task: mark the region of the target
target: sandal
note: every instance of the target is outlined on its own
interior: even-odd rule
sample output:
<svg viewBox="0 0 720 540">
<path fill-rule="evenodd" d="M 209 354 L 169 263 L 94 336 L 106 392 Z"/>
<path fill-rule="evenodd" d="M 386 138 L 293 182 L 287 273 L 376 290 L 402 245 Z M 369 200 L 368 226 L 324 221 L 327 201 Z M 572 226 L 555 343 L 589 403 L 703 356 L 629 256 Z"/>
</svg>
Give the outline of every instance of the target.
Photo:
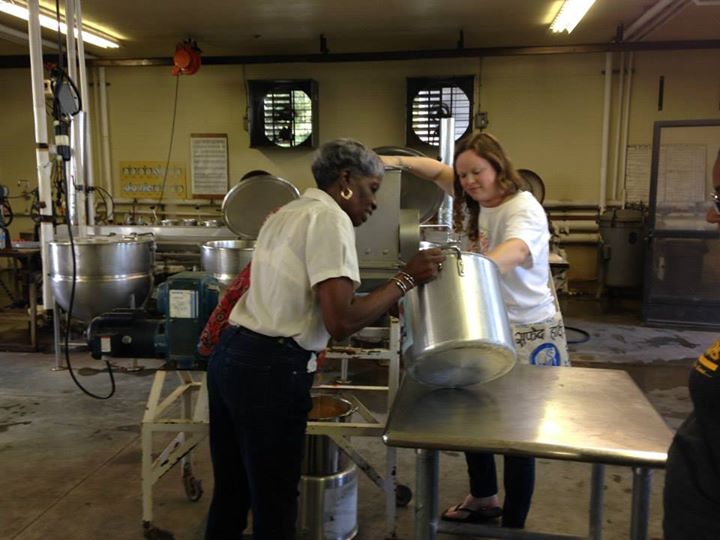
<svg viewBox="0 0 720 540">
<path fill-rule="evenodd" d="M 441 519 L 447 521 L 461 523 L 481 523 L 495 520 L 502 515 L 502 509 L 499 507 L 484 507 L 478 510 L 473 510 L 469 508 L 465 507 L 461 503 L 450 509 L 442 513 Z M 450 516 L 448 512 L 463 512 L 467 513 L 467 516 L 461 517 Z"/>
</svg>

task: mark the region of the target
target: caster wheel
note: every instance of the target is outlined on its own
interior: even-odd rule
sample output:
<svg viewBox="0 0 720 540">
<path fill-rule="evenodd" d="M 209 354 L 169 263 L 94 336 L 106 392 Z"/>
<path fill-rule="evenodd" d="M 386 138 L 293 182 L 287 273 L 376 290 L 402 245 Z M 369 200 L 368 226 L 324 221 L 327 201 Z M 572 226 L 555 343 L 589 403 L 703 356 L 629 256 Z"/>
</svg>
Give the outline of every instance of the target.
<svg viewBox="0 0 720 540">
<path fill-rule="evenodd" d="M 188 476 L 183 478 L 183 482 L 185 490 L 186 496 L 190 502 L 197 502 L 202 497 L 203 493 L 202 485 L 201 481 L 197 479 L 193 476 Z"/>
<path fill-rule="evenodd" d="M 398 484 L 395 489 L 396 501 L 396 506 L 401 507 L 405 507 L 409 504 L 412 499 L 412 490 L 407 486 L 402 484 Z"/>
<path fill-rule="evenodd" d="M 146 526 L 143 533 L 145 539 L 150 540 L 174 540 L 174 535 L 170 532 L 151 525 L 152 526 Z"/>
</svg>

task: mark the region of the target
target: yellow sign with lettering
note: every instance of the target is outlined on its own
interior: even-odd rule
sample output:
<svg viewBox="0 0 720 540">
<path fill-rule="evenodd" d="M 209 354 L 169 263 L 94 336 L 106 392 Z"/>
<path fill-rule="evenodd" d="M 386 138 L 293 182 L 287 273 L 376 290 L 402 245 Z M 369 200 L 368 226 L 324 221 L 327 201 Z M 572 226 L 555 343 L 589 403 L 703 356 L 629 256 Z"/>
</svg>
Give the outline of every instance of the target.
<svg viewBox="0 0 720 540">
<path fill-rule="evenodd" d="M 187 192 L 186 167 L 184 163 L 176 162 L 170 162 L 166 170 L 166 162 L 154 161 L 120 161 L 120 198 L 150 199 L 184 199 L 188 198 Z"/>
</svg>

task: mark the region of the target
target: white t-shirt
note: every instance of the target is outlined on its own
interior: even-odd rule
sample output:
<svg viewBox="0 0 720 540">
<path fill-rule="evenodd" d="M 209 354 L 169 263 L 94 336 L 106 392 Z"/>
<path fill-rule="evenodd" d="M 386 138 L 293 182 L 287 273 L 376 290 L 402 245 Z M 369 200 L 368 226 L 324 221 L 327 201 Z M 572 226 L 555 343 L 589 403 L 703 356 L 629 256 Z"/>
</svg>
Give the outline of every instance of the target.
<svg viewBox="0 0 720 540">
<path fill-rule="evenodd" d="M 313 286 L 329 278 L 346 277 L 352 280 L 356 288 L 360 283 L 354 228 L 350 218 L 326 192 L 311 187 L 298 199 L 289 203 L 267 219 L 260 231 L 252 261 L 252 274 L 250 287 L 234 306 L 229 318 L 230 324 L 242 326 L 264 335 L 291 337 L 302 347 L 311 351 L 319 351 L 325 348 L 330 336 L 325 326 Z"/>
<path fill-rule="evenodd" d="M 554 298 L 548 285 L 549 273 L 549 233 L 546 215 L 541 205 L 530 192 L 520 191 L 506 200 L 499 206 L 492 208 L 481 208 L 479 215 L 479 244 L 482 253 L 486 253 L 504 241 L 515 238 L 523 240 L 528 246 L 530 253 L 526 260 L 512 270 L 501 276 L 501 289 L 511 324 L 529 324 L 543 321 L 553 316 L 556 312 Z"/>
</svg>

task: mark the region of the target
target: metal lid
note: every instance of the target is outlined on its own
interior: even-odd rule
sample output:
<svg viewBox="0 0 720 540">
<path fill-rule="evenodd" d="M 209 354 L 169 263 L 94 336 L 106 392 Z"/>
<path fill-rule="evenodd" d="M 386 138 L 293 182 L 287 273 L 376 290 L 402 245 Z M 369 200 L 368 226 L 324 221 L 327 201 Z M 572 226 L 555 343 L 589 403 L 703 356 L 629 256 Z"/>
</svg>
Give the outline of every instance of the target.
<svg viewBox="0 0 720 540">
<path fill-rule="evenodd" d="M 420 178 L 406 170 L 401 173 L 401 184 L 400 203 L 401 209 L 418 209 L 420 223 L 425 223 L 433 217 L 440 207 L 444 198 L 445 192 L 434 183 Z M 426 157 L 423 153 L 411 148 L 384 146 L 373 149 L 378 155 L 391 156 L 417 156 Z"/>
<path fill-rule="evenodd" d="M 434 183 L 421 179 L 415 175 L 403 170 L 401 178 L 401 187 L 400 200 L 402 209 L 417 209 L 419 214 L 419 219 L 420 223 L 426 223 L 436 214 L 442 203 L 444 198 L 445 192 Z"/>
<path fill-rule="evenodd" d="M 299 198 L 300 194 L 296 187 L 288 181 L 274 175 L 258 175 L 243 180 L 231 189 L 226 195 L 222 204 L 222 211 L 226 225 L 232 232 L 245 239 L 256 239 L 260 229 L 267 215 L 276 209 L 295 199 Z"/>
<path fill-rule="evenodd" d="M 545 186 L 543 181 L 539 175 L 533 171 L 528 169 L 518 169 L 517 171 L 524 183 L 522 189 L 525 191 L 529 191 L 541 204 L 544 202 L 545 194 Z"/>
</svg>

